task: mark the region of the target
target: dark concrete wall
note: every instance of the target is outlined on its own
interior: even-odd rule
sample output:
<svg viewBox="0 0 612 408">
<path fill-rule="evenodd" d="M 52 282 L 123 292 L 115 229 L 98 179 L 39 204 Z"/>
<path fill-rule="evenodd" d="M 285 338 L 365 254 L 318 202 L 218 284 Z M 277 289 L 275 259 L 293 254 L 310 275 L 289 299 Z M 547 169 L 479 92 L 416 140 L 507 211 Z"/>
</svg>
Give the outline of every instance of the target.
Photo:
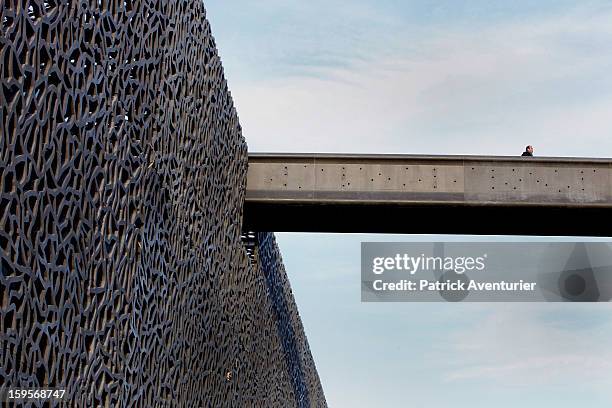
<svg viewBox="0 0 612 408">
<path fill-rule="evenodd" d="M 240 238 L 247 165 L 247 150 L 201 1 L 99 1 L 72 2 L 7 0 L 0 11 L 0 68 L 2 72 L 0 152 L 0 385 L 21 387 L 46 386 L 66 387 L 71 406 L 325 406 L 324 397 L 273 235 L 257 234 L 251 260 Z"/>
</svg>

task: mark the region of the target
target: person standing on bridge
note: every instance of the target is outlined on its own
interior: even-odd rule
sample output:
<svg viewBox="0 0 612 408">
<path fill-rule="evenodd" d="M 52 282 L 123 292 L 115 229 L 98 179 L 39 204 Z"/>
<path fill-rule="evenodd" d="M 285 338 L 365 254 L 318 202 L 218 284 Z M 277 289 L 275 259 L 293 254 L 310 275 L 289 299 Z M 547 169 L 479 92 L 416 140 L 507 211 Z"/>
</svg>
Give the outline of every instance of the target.
<svg viewBox="0 0 612 408">
<path fill-rule="evenodd" d="M 525 150 L 526 151 L 522 153 L 522 157 L 525 156 L 532 157 L 533 155 L 533 150 L 534 152 L 533 146 L 529 145 L 527 145 Z"/>
</svg>

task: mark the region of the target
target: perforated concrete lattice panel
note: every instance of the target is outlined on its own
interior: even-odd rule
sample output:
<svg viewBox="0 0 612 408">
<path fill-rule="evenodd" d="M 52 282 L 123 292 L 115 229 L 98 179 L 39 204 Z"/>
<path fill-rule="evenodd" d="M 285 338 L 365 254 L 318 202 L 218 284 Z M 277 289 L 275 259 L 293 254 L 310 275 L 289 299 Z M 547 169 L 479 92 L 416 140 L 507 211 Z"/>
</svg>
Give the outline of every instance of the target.
<svg viewBox="0 0 612 408">
<path fill-rule="evenodd" d="M 1 4 L 0 68 L 2 72 L 0 152 L 0 308 L 0 386 L 66 388 L 69 406 L 326 406 L 323 393 L 272 233 L 256 233 L 249 238 L 250 256 L 240 238 L 247 165 L 247 149 L 201 1 L 6 1 Z"/>
</svg>

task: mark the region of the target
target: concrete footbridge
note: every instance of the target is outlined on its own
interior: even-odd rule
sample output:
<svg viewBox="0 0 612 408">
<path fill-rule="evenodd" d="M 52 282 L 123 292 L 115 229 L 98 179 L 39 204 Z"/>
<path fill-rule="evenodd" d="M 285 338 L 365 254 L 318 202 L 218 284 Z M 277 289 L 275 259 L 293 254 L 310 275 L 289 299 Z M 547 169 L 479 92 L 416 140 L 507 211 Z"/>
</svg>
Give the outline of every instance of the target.
<svg viewBox="0 0 612 408">
<path fill-rule="evenodd" d="M 343 154 L 278 154 L 254 153 L 249 155 L 249 163 L 243 229 L 260 231 L 349 232 L 409 233 L 416 234 L 474 234 L 574 236 L 612 236 L 612 159 L 535 157 Z"/>
</svg>

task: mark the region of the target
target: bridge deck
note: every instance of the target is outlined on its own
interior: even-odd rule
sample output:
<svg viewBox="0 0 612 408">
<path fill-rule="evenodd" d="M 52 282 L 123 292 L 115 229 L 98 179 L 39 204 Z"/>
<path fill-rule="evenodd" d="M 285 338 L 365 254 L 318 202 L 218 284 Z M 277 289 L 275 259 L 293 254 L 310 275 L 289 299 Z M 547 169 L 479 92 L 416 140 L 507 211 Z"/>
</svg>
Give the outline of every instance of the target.
<svg viewBox="0 0 612 408">
<path fill-rule="evenodd" d="M 612 236 L 612 159 L 456 156 L 316 154 L 250 154 L 245 205 L 244 229 L 282 231 L 442 233 Z"/>
</svg>

